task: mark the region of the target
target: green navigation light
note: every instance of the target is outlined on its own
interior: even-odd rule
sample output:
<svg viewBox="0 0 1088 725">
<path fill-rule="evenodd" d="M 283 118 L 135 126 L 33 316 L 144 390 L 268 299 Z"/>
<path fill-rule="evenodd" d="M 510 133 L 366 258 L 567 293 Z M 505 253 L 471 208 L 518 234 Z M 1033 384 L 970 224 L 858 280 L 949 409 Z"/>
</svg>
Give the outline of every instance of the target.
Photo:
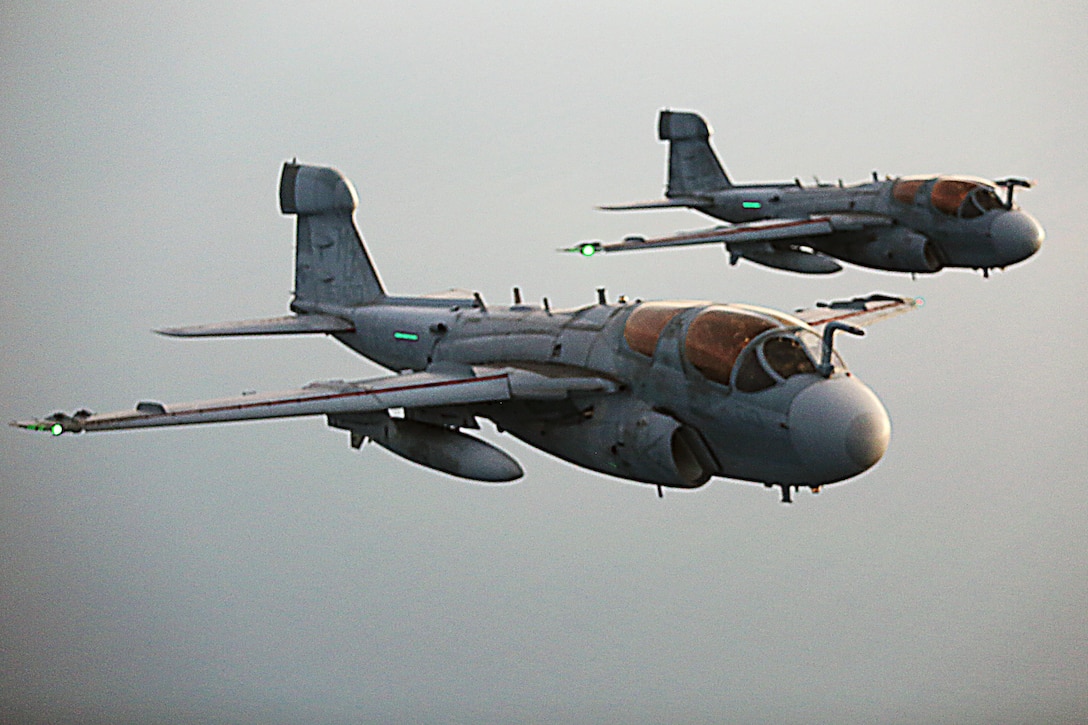
<svg viewBox="0 0 1088 725">
<path fill-rule="evenodd" d="M 63 432 L 63 427 L 60 423 L 56 423 L 49 429 L 53 436 L 60 436 Z"/>
<path fill-rule="evenodd" d="M 742 207 L 746 209 L 760 209 L 762 205 L 760 201 L 742 201 Z"/>
<path fill-rule="evenodd" d="M 400 331 L 396 331 L 392 334 L 394 338 L 399 340 L 414 341 L 418 341 L 419 337 L 417 334 L 409 332 Z"/>
<path fill-rule="evenodd" d="M 597 248 L 595 244 L 590 243 L 588 244 L 583 244 L 580 248 L 580 252 L 582 256 L 589 257 L 593 256 L 597 252 Z"/>
</svg>

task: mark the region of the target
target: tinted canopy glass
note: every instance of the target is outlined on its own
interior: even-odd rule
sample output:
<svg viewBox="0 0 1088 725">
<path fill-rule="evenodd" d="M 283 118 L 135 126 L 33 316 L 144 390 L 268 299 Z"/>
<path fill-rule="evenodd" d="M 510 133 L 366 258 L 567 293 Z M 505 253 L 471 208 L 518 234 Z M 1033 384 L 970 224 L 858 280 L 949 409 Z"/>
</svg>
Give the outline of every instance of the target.
<svg viewBox="0 0 1088 725">
<path fill-rule="evenodd" d="M 805 345 L 796 335 L 802 335 L 808 338 L 817 338 L 808 342 L 819 345 L 819 340 L 813 332 L 804 330 L 796 330 L 792 332 L 773 333 L 758 340 L 746 350 L 742 357 L 736 374 L 735 383 L 737 389 L 742 392 L 757 392 L 771 387 L 777 382 L 786 380 L 798 374 L 817 374 L 817 368 Z"/>
<path fill-rule="evenodd" d="M 659 301 L 640 304 L 629 316 L 625 324 L 624 333 L 625 339 L 631 350 L 647 356 L 652 356 L 662 331 L 669 322 L 684 310 L 703 303 L 691 301 Z"/>
<path fill-rule="evenodd" d="M 892 193 L 895 200 L 905 204 L 912 204 L 917 193 L 926 179 L 899 179 L 894 183 Z"/>
<path fill-rule="evenodd" d="M 777 321 L 752 312 L 721 306 L 710 306 L 698 314 L 689 326 L 684 345 L 685 355 L 688 361 L 708 379 L 723 384 L 729 385 L 731 371 L 739 355 L 752 339 L 765 331 L 780 326 Z"/>
<path fill-rule="evenodd" d="M 949 178 L 941 178 L 934 184 L 930 194 L 931 203 L 936 210 L 950 216 L 957 216 L 968 219 L 977 217 L 992 209 L 1002 208 L 1002 204 L 995 188 L 980 180 Z"/>
</svg>

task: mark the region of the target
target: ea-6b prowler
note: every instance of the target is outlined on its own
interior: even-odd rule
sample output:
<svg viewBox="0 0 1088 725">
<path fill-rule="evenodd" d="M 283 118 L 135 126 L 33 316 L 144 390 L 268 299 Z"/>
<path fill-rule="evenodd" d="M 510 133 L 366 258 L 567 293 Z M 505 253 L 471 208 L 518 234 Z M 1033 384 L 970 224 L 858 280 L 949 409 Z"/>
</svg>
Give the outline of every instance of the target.
<svg viewBox="0 0 1088 725">
<path fill-rule="evenodd" d="M 704 120 L 695 113 L 663 110 L 659 114 L 658 138 L 669 143 L 668 180 L 665 200 L 600 207 L 609 210 L 691 208 L 731 224 L 656 238 L 630 236 L 617 243 L 583 242 L 567 249 L 589 257 L 597 253 L 723 243 L 734 265 L 741 259 L 778 269 L 809 274 L 828 274 L 843 269 L 836 259 L 879 270 L 927 274 L 946 268 L 969 268 L 988 272 L 1025 260 L 1039 249 L 1045 234 L 1039 223 L 1014 203 L 1014 188 L 1032 186 L 1026 179 L 1008 178 L 992 182 L 967 176 L 909 176 L 880 181 L 874 171 L 872 182 L 848 186 L 819 183 L 805 188 L 798 179 L 791 183 L 733 185 L 709 143 L 710 130 Z"/>
<path fill-rule="evenodd" d="M 455 290 L 427 297 L 388 296 L 353 221 L 357 198 L 352 185 L 334 169 L 286 163 L 280 181 L 281 211 L 297 216 L 295 290 L 291 316 L 160 330 L 163 334 L 180 337 L 325 333 L 395 373 L 365 380 L 316 382 L 291 390 L 172 405 L 146 401 L 127 411 L 97 415 L 85 410 L 12 424 L 24 428 L 60 434 L 324 414 L 330 426 L 348 431 L 354 448 L 369 440 L 416 463 L 475 481 L 508 481 L 522 476 L 522 468 L 512 457 L 490 443 L 462 432 L 484 418 L 529 444 L 581 467 L 660 487 L 697 488 L 716 475 L 780 487 L 787 502 L 793 490 L 846 480 L 872 467 L 884 454 L 891 435 L 887 413 L 875 394 L 848 371 L 832 346 L 835 331 L 862 334 L 857 326 L 912 308 L 915 300 L 879 295 L 812 308 L 794 315 L 751 306 L 691 301 L 607 303 L 602 289 L 596 303 L 569 311 L 522 303 L 517 289 L 513 306 L 487 306 L 479 294 Z"/>
</svg>

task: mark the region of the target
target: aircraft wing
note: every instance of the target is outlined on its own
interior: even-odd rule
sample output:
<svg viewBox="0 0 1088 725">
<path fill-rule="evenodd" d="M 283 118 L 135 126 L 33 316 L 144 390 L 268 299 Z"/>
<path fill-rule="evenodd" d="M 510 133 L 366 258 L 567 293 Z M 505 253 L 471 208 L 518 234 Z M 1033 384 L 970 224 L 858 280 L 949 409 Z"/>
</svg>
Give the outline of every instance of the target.
<svg viewBox="0 0 1088 725">
<path fill-rule="evenodd" d="M 267 393 L 259 393 L 188 403 L 166 405 L 156 402 L 141 402 L 132 410 L 101 414 L 81 410 L 71 415 L 56 413 L 44 418 L 11 422 L 12 426 L 60 435 L 66 432 L 73 433 L 304 416 L 372 413 L 394 408 L 414 409 L 521 399 L 552 400 L 564 398 L 573 392 L 612 392 L 618 387 L 610 380 L 567 370 L 560 373 L 513 367 L 437 366 L 427 371 L 394 375 L 352 382 L 338 381 L 315 382 L 298 389 Z"/>
<path fill-rule="evenodd" d="M 924 304 L 921 298 L 902 297 L 878 293 L 874 293 L 864 297 L 858 297 L 848 300 L 825 302 L 818 302 L 815 307 L 796 310 L 795 315 L 819 330 L 825 325 L 835 321 L 844 322 L 857 327 L 863 327 L 888 318 L 910 311 Z"/>
<path fill-rule="evenodd" d="M 738 244 L 788 240 L 832 233 L 834 229 L 828 217 L 814 217 L 809 219 L 776 219 L 721 226 L 699 231 L 683 232 L 666 236 L 649 238 L 638 236 L 630 236 L 619 242 L 605 243 L 598 241 L 580 243 L 563 251 L 579 252 L 585 256 L 591 256 L 597 252 L 616 252 L 719 243 Z"/>
<path fill-rule="evenodd" d="M 672 235 L 648 238 L 640 236 L 629 236 L 619 242 L 607 243 L 597 241 L 583 242 L 564 250 L 590 256 L 598 252 L 610 252 L 642 250 L 670 247 L 722 243 L 733 249 L 735 245 L 798 241 L 808 237 L 828 235 L 838 231 L 854 231 L 874 226 L 889 226 L 892 220 L 880 215 L 859 213 L 837 213 L 807 217 L 766 219 L 750 222 L 717 226 L 709 229 L 677 233 Z"/>
</svg>

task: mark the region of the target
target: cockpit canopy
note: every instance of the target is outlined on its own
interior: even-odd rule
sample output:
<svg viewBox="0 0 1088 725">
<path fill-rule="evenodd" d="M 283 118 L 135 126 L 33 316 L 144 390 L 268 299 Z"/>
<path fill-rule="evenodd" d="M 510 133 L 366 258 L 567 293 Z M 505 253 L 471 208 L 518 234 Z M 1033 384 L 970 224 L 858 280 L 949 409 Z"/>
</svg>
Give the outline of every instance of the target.
<svg viewBox="0 0 1088 725">
<path fill-rule="evenodd" d="M 923 202 L 927 193 L 929 201 L 933 208 L 945 215 L 967 219 L 976 218 L 991 210 L 1004 208 L 995 186 L 985 180 L 966 177 L 932 177 L 928 178 L 907 177 L 896 180 L 892 188 L 892 195 L 895 200 L 905 204 L 911 204 Z"/>
<path fill-rule="evenodd" d="M 702 307 L 688 323 L 681 346 L 681 353 L 687 363 L 706 379 L 724 385 L 733 385 L 741 392 L 755 392 L 768 388 L 797 374 L 817 372 L 816 362 L 819 358 L 821 342 L 815 331 L 800 319 L 771 310 L 741 305 L 708 305 L 700 302 L 646 302 L 635 309 L 625 322 L 624 337 L 630 348 L 641 355 L 652 356 L 662 332 L 669 322 L 685 311 Z"/>
</svg>

